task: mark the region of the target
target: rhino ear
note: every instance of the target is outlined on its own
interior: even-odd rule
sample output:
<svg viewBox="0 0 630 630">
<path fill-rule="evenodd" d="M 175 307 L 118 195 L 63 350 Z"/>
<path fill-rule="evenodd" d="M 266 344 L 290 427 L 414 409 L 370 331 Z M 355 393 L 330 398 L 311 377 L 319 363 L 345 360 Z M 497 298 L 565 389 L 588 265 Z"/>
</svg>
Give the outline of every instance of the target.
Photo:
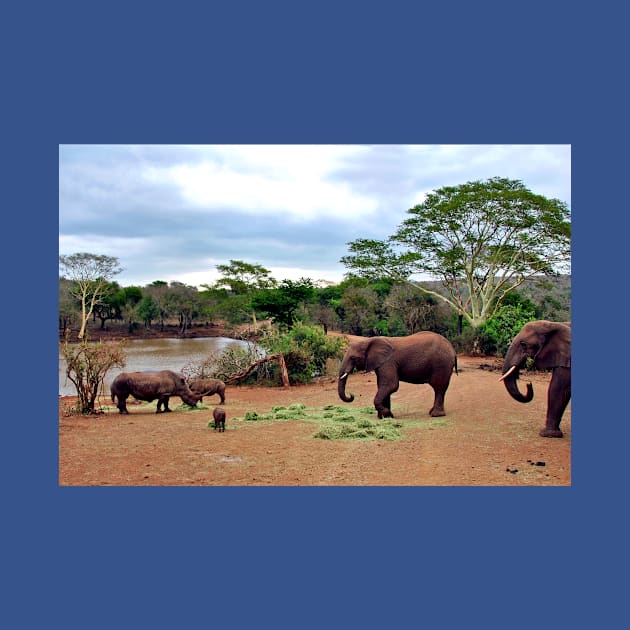
<svg viewBox="0 0 630 630">
<path fill-rule="evenodd" d="M 536 366 L 542 368 L 565 367 L 571 368 L 571 328 L 564 324 L 550 322 L 547 326 L 544 333 L 545 340 L 544 344 L 536 356 L 534 361 Z"/>
<path fill-rule="evenodd" d="M 391 356 L 394 350 L 392 344 L 385 337 L 374 337 L 369 343 L 366 350 L 365 372 L 369 372 L 375 370 L 382 366 Z"/>
</svg>

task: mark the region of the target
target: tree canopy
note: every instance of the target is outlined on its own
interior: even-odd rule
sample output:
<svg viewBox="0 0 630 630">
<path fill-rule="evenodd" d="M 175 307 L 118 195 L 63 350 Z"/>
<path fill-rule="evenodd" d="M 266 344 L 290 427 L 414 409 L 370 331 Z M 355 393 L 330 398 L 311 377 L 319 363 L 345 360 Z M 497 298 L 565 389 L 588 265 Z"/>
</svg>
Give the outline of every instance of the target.
<svg viewBox="0 0 630 630">
<path fill-rule="evenodd" d="M 409 215 L 394 234 L 384 240 L 359 239 L 349 243 L 350 254 L 340 261 L 355 273 L 368 277 L 388 277 L 398 282 L 409 282 L 421 290 L 447 303 L 476 329 L 497 312 L 506 296 L 530 277 L 570 271 L 571 239 L 570 211 L 564 202 L 535 194 L 525 187 L 521 181 L 496 177 L 485 181 L 472 181 L 462 185 L 444 187 L 428 194 L 423 202 L 408 210 Z M 445 293 L 428 289 L 413 281 L 414 274 L 425 274 L 441 280 Z"/>
</svg>

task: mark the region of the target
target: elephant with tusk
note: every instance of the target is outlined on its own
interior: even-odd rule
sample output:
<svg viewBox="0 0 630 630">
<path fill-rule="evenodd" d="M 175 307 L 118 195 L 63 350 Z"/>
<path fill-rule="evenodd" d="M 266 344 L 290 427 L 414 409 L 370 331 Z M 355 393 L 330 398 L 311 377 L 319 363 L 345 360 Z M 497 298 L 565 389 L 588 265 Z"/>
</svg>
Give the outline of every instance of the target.
<svg viewBox="0 0 630 630">
<path fill-rule="evenodd" d="M 552 368 L 552 376 L 548 391 L 546 423 L 539 433 L 543 437 L 562 437 L 563 433 L 560 429 L 560 422 L 571 397 L 571 322 L 552 322 L 544 319 L 526 323 L 513 340 L 506 354 L 501 380 L 509 393 L 517 402 L 526 403 L 533 399 L 533 387 L 531 383 L 526 384 L 526 395 L 520 391 L 517 384 L 520 369 L 524 366 L 527 358 L 533 359 L 535 368 Z"/>
<path fill-rule="evenodd" d="M 377 379 L 377 393 L 374 399 L 374 404 L 379 418 L 393 417 L 391 409 L 391 395 L 398 390 L 400 381 L 417 384 L 426 383 L 430 384 L 434 391 L 434 403 L 428 414 L 434 417 L 445 415 L 444 406 L 444 398 L 454 369 L 457 374 L 457 359 L 455 351 L 450 342 L 441 335 L 428 331 L 424 331 L 405 337 L 376 337 L 363 339 L 350 343 L 341 364 L 338 380 L 338 394 L 341 400 L 348 403 L 354 401 L 354 396 L 345 394 L 346 385 L 349 374 L 356 368 L 375 372 Z"/>
</svg>

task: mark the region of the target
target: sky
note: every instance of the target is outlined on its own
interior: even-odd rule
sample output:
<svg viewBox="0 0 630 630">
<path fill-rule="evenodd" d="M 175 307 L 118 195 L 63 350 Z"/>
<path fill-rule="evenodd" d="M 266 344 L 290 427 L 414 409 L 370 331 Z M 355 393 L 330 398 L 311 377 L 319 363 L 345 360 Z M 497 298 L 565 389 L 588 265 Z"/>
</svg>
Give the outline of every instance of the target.
<svg viewBox="0 0 630 630">
<path fill-rule="evenodd" d="M 215 282 L 220 276 L 215 267 L 235 259 L 266 267 L 277 280 L 307 278 L 317 281 L 340 282 L 348 270 L 338 260 L 348 253 L 348 242 L 361 238 L 386 239 L 407 217 L 407 210 L 422 202 L 426 194 L 441 187 L 498 177 L 521 180 L 532 192 L 563 201 L 571 208 L 570 170 L 571 164 L 570 145 L 59 145 L 59 254 L 85 252 L 116 257 L 124 271 L 112 278 L 122 286 L 145 286 L 156 280 L 175 281 L 198 287 Z"/>
</svg>

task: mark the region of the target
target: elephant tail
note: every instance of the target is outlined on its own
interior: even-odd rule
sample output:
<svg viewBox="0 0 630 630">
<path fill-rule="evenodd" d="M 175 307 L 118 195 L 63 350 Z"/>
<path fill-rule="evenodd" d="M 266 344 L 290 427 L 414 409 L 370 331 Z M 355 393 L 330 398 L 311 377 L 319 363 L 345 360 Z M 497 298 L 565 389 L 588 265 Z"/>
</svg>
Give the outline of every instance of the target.
<svg viewBox="0 0 630 630">
<path fill-rule="evenodd" d="M 454 364 L 454 370 L 456 375 L 458 375 L 458 368 L 457 359 L 457 355 L 455 355 Z"/>
</svg>

